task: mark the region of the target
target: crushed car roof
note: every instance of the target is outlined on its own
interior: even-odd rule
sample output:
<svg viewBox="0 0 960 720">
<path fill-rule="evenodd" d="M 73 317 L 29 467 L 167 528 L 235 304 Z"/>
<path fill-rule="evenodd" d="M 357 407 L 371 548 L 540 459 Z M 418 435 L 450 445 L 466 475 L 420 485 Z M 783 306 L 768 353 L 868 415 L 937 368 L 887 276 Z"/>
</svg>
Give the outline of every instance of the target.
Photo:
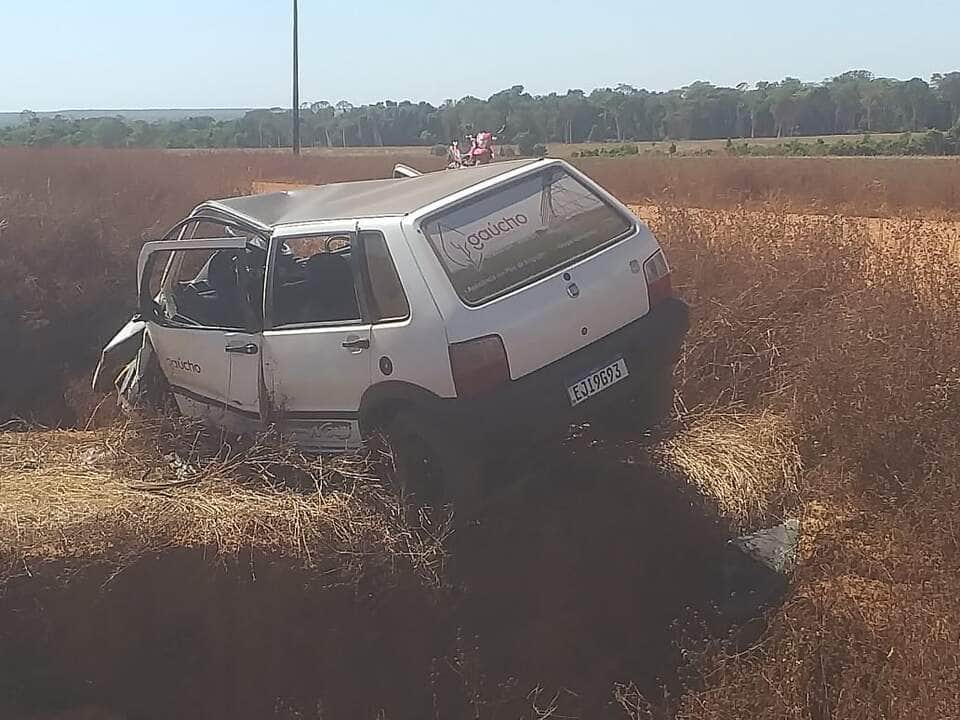
<svg viewBox="0 0 960 720">
<path fill-rule="evenodd" d="M 409 178 L 389 179 L 349 182 L 307 187 L 301 189 L 245 196 L 210 202 L 203 205 L 220 208 L 268 228 L 283 225 L 326 220 L 405 215 L 467 188 L 516 169 L 540 161 L 527 159 L 518 161 L 499 162 L 476 167 L 437 171 Z"/>
</svg>

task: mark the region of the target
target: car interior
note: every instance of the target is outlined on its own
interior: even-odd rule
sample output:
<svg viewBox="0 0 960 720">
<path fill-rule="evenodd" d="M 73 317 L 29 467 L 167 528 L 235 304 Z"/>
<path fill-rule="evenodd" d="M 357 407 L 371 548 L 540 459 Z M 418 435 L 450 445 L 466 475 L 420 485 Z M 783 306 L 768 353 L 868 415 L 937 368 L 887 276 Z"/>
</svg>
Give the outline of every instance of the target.
<svg viewBox="0 0 960 720">
<path fill-rule="evenodd" d="M 361 315 L 351 259 L 350 237 L 341 235 L 291 239 L 280 248 L 276 263 L 273 304 L 273 324 L 278 326 L 360 321 Z M 194 275 L 193 269 L 202 258 L 196 256 L 202 251 L 182 253 L 171 287 L 175 316 L 170 319 L 197 326 L 244 329 L 261 320 L 263 289 L 266 261 L 266 249 L 251 243 L 246 250 L 226 249 L 212 252 Z"/>
<path fill-rule="evenodd" d="M 213 253 L 192 280 L 175 282 L 173 294 L 178 316 L 205 327 L 248 328 L 259 315 L 260 303 L 256 299 L 262 296 L 265 252 L 257 249 L 247 250 L 224 249 Z"/>
<path fill-rule="evenodd" d="M 278 254 L 275 274 L 273 311 L 275 325 L 310 324 L 359 321 L 361 316 L 351 258 L 350 238 L 345 236 L 327 236 L 329 237 L 296 238 L 288 241 Z"/>
</svg>

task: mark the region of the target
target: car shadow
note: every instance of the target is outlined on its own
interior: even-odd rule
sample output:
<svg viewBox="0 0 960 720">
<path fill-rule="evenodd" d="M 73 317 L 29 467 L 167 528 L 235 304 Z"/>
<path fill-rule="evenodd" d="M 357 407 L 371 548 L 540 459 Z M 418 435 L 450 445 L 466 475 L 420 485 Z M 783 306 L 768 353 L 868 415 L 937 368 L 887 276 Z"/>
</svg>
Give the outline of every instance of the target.
<svg viewBox="0 0 960 720">
<path fill-rule="evenodd" d="M 610 711 L 614 684 L 630 683 L 646 697 L 662 705 L 692 681 L 687 644 L 735 636 L 743 626 L 755 632 L 764 608 L 777 603 L 786 587 L 785 578 L 731 545 L 727 531 L 680 479 L 651 463 L 642 448 L 610 444 L 584 438 L 533 458 L 492 496 L 479 522 L 460 531 L 452 544 L 451 576 L 462 595 L 455 620 L 482 660 L 487 685 L 481 693 L 509 705 L 511 693 L 529 700 L 531 692 L 559 693 L 569 712 L 595 718 Z"/>
<path fill-rule="evenodd" d="M 101 562 L 78 568 L 69 560 L 51 563 L 6 583 L 0 593 L 0 716 L 44 718 L 87 703 L 117 710 L 113 717 L 306 718 L 333 717 L 450 718 L 624 717 L 614 702 L 614 688 L 627 685 L 654 705 L 654 717 L 669 717 L 677 696 L 699 682 L 696 653 L 712 640 L 745 641 L 762 631 L 762 608 L 778 601 L 786 580 L 734 547 L 722 523 L 705 510 L 681 479 L 655 466 L 638 446 L 583 437 L 528 456 L 526 463 L 505 468 L 502 483 L 477 523 L 458 528 L 447 542 L 449 561 L 443 582 L 425 581 L 397 556 L 356 578 L 338 575 L 335 567 L 307 567 L 293 558 L 249 550 L 227 558 L 212 547 L 165 547 L 128 558 L 120 568 Z"/>
</svg>

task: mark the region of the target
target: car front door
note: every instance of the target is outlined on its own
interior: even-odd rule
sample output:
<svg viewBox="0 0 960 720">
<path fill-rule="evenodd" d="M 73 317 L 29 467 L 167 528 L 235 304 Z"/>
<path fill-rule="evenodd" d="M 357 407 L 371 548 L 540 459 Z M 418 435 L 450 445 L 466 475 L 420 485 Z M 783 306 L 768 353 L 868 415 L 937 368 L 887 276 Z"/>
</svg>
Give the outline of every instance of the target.
<svg viewBox="0 0 960 720">
<path fill-rule="evenodd" d="M 199 240 L 182 239 L 146 243 L 141 252 L 139 267 L 139 289 L 141 314 L 146 323 L 148 336 L 180 410 L 185 415 L 240 431 L 254 429 L 260 422 L 259 394 L 261 377 L 260 350 L 261 339 L 258 306 L 262 307 L 263 270 L 267 249 L 252 249 L 246 236 Z"/>
<path fill-rule="evenodd" d="M 273 240 L 267 291 L 267 316 L 263 339 L 264 382 L 271 414 L 283 431 L 303 448 L 321 451 L 342 451 L 360 446 L 359 413 L 361 399 L 371 380 L 371 325 L 364 310 L 354 243 L 355 232 L 331 232 Z"/>
</svg>

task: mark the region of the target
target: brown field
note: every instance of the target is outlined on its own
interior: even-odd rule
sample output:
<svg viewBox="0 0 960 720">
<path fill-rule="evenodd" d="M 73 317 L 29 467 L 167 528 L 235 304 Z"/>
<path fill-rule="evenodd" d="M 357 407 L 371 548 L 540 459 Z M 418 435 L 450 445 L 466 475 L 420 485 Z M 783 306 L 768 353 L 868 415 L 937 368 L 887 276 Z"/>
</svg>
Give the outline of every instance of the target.
<svg viewBox="0 0 960 720">
<path fill-rule="evenodd" d="M 548 143 L 551 157 L 571 158 L 576 153 L 628 144 L 636 145 L 641 154 L 666 154 L 671 144 L 676 145 L 678 155 L 701 155 L 707 151 L 723 153 L 728 140 L 724 139 L 701 140 L 622 141 L 572 143 Z M 371 157 L 387 155 L 404 154 L 410 157 L 430 157 L 432 147 L 416 146 L 401 147 L 354 147 L 340 148 L 314 147 L 304 148 L 304 153 L 311 156 L 326 157 Z M 746 142 L 752 145 L 776 145 L 788 141 L 811 143 L 821 140 L 828 143 L 844 140 L 858 140 L 862 135 L 825 135 L 821 136 L 809 136 L 745 138 L 731 138 L 736 143 Z M 259 153 L 264 151 L 231 149 L 226 151 L 217 149 L 207 150 L 181 149 L 167 151 L 180 154 L 239 152 Z M 877 141 L 898 138 L 902 133 L 873 133 L 869 136 Z M 284 154 L 290 151 L 284 149 L 268 151 Z M 504 145 L 512 150 L 517 151 L 516 145 Z"/>
<path fill-rule="evenodd" d="M 614 141 L 599 143 L 548 144 L 552 156 L 565 158 L 572 157 L 573 153 L 605 148 L 622 144 L 636 145 L 641 154 L 667 153 L 671 144 L 676 145 L 677 155 L 697 155 L 709 151 L 716 153 L 723 153 L 727 142 L 725 139 L 647 141 L 618 143 Z M 790 141 L 805 143 L 813 143 L 819 140 L 829 143 L 841 140 L 858 140 L 860 135 L 825 135 L 823 136 L 800 136 L 779 138 L 773 137 L 751 138 L 731 138 L 736 143 L 746 142 L 752 145 L 775 145 Z M 875 140 L 899 138 L 900 133 L 875 133 L 870 136 Z"/>
<path fill-rule="evenodd" d="M 960 205 L 960 162 L 953 160 L 654 158 L 579 161 L 579 165 L 647 218 L 665 247 L 695 322 L 679 366 L 675 419 L 652 438 L 603 438 L 584 428 L 564 445 L 508 472 L 516 482 L 476 532 L 448 537 L 440 526 L 406 528 L 396 516 L 382 457 L 320 466 L 269 443 L 227 449 L 191 429 L 119 424 L 86 390 L 98 347 L 129 314 L 137 247 L 206 197 L 246 192 L 255 180 L 314 182 L 385 175 L 397 159 L 423 166 L 424 156 L 305 157 L 299 160 L 277 154 L 2 150 L 0 154 L 0 337 L 4 337 L 0 418 L 23 417 L 0 441 L 0 715 L 17 718 L 87 706 L 91 717 L 343 717 L 908 718 L 960 717 L 960 256 L 956 220 Z M 801 519 L 801 557 L 786 593 L 763 610 L 737 615 L 720 569 L 727 533 L 788 517 Z M 167 459 L 175 447 L 189 460 L 188 484 L 172 486 Z M 12 431 L 34 422 L 77 429 Z"/>
<path fill-rule="evenodd" d="M 642 156 L 633 158 L 580 158 L 572 161 L 628 202 L 726 209 L 732 207 L 761 207 L 767 204 L 796 213 L 839 214 L 878 217 L 956 217 L 960 212 L 960 158 L 759 158 Z M 363 153 L 343 155 L 344 151 L 308 153 L 300 162 L 279 153 L 264 153 L 272 159 L 267 163 L 255 162 L 260 180 L 304 182 L 313 180 L 302 168 L 318 167 L 321 179 L 330 171 L 352 178 L 354 169 L 380 167 L 376 163 L 393 157 L 424 170 L 438 169 L 443 163 L 420 148 L 403 148 L 403 154 L 390 153 L 384 148 L 365 148 Z M 552 157 L 569 157 L 569 146 L 559 145 Z M 259 159 L 261 153 L 238 153 Z"/>
</svg>

